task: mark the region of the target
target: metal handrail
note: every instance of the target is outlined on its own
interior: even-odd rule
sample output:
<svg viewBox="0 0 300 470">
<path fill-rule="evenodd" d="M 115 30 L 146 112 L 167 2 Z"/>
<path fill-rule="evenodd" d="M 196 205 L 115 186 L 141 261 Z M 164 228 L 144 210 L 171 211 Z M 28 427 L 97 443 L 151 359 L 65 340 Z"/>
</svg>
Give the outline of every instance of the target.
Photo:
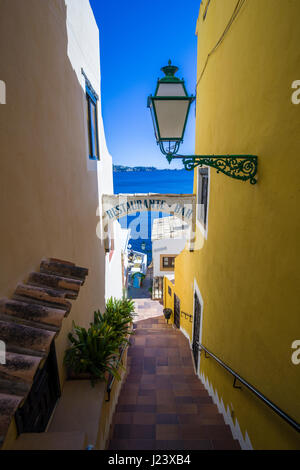
<svg viewBox="0 0 300 470">
<path fill-rule="evenodd" d="M 242 388 L 235 385 L 237 380 L 246 387 L 277 414 L 283 419 L 298 432 L 300 432 L 300 424 L 292 418 L 271 401 L 254 387 L 250 384 L 238 374 L 234 371 L 220 359 L 201 344 L 199 346 L 200 353 L 202 349 L 207 355 L 211 357 L 234 377 L 234 384 L 233 384 L 235 388 Z"/>
<path fill-rule="evenodd" d="M 190 322 L 192 322 L 193 315 L 187 313 L 181 310 L 181 315 L 184 315 L 186 320 L 187 318 L 188 317 Z"/>
</svg>

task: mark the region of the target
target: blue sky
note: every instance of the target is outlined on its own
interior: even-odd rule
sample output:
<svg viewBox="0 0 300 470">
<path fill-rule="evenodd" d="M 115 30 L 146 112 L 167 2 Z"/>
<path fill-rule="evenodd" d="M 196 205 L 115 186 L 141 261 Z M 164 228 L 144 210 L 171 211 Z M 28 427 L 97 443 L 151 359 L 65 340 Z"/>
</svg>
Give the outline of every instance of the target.
<svg viewBox="0 0 300 470">
<path fill-rule="evenodd" d="M 133 166 L 155 166 L 159 168 L 169 168 L 168 163 L 156 144 L 150 113 L 146 106 L 147 96 L 155 91 L 157 78 L 164 75 L 160 70 L 171 59 L 173 64 L 181 68 L 176 76 L 185 79 L 188 93 L 195 95 L 197 47 L 197 39 L 195 35 L 196 23 L 201 0 L 117 0 L 113 1 L 99 0 L 90 0 L 100 32 L 102 91 L 102 111 L 108 148 L 113 158 L 114 164 Z M 184 142 L 179 151 L 185 154 L 194 154 L 195 114 L 195 104 L 191 109 Z M 182 164 L 173 161 L 170 168 L 181 168 Z"/>
</svg>

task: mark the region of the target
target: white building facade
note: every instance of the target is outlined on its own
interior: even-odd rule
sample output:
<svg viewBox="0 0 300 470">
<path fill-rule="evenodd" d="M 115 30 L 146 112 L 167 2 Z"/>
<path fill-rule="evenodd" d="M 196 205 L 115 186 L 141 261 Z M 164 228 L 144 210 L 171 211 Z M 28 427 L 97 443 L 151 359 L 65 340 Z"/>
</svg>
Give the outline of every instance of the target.
<svg viewBox="0 0 300 470">
<path fill-rule="evenodd" d="M 99 209 L 96 214 L 98 218 L 97 235 L 103 242 L 104 249 L 104 235 L 102 220 L 102 194 L 113 194 L 113 171 L 112 158 L 107 147 L 102 115 L 101 82 L 100 51 L 99 30 L 89 0 L 65 0 L 67 11 L 68 55 L 80 83 L 85 93 L 89 87 L 95 95 L 97 114 L 97 121 L 95 127 L 98 142 L 95 159 L 91 158 L 90 152 L 88 115 L 85 120 L 86 150 L 86 162 L 88 171 L 97 171 L 98 179 Z M 105 262 L 105 299 L 112 297 L 121 298 L 123 293 L 122 282 L 122 257 L 121 226 L 116 220 L 109 229 L 109 251 L 106 249 Z M 83 101 L 83 113 L 87 114 L 87 103 Z"/>
</svg>

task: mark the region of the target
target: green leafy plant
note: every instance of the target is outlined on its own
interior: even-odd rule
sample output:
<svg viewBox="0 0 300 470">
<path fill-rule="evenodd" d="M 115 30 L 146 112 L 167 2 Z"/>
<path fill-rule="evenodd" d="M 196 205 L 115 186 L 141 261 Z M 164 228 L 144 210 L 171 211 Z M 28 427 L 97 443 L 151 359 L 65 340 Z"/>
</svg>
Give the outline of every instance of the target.
<svg viewBox="0 0 300 470">
<path fill-rule="evenodd" d="M 99 326 L 106 323 L 113 328 L 114 334 L 114 339 L 120 346 L 124 343 L 128 343 L 128 336 L 133 333 L 130 330 L 130 326 L 133 320 L 135 314 L 134 311 L 134 302 L 130 299 L 125 299 L 119 300 L 114 298 L 110 298 L 106 303 L 106 310 L 102 315 L 99 310 L 94 313 L 94 324 Z"/>
<path fill-rule="evenodd" d="M 104 322 L 94 325 L 92 323 L 88 330 L 82 327 L 78 326 L 73 321 L 73 332 L 69 333 L 68 337 L 72 345 L 65 352 L 64 362 L 68 368 L 76 374 L 88 373 L 90 376 L 93 387 L 98 380 L 105 380 L 105 372 L 111 374 L 119 380 L 120 378 L 115 364 L 119 353 L 114 329 L 108 324 Z"/>
<path fill-rule="evenodd" d="M 135 315 L 134 310 L 134 302 L 130 299 L 124 298 L 120 300 L 111 297 L 107 302 L 104 314 L 99 311 L 94 312 L 94 321 L 88 330 L 76 325 L 73 321 L 73 332 L 69 333 L 68 337 L 72 345 L 66 350 L 64 360 L 65 365 L 75 374 L 89 374 L 93 386 L 97 380 L 105 380 L 105 373 L 107 372 L 115 377 L 119 380 L 118 368 L 123 366 L 117 363 L 121 348 L 125 345 L 129 343 L 130 327 Z"/>
</svg>

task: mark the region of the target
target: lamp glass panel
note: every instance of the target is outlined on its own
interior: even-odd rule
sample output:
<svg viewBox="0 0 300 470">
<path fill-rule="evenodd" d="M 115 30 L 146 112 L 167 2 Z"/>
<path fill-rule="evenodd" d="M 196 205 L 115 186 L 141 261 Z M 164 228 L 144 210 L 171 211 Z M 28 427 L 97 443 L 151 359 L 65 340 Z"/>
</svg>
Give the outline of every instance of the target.
<svg viewBox="0 0 300 470">
<path fill-rule="evenodd" d="M 159 137 L 157 128 L 157 124 L 155 116 L 153 103 L 151 101 L 150 107 L 151 115 L 153 123 L 155 135 L 157 142 L 159 139 Z"/>
<path fill-rule="evenodd" d="M 189 100 L 154 100 L 159 130 L 161 139 L 167 139 L 171 140 L 176 139 L 182 139 L 183 135 L 184 127 L 188 112 L 190 103 Z"/>
<path fill-rule="evenodd" d="M 163 83 L 159 84 L 156 96 L 186 96 L 186 94 L 182 83 Z"/>
</svg>

